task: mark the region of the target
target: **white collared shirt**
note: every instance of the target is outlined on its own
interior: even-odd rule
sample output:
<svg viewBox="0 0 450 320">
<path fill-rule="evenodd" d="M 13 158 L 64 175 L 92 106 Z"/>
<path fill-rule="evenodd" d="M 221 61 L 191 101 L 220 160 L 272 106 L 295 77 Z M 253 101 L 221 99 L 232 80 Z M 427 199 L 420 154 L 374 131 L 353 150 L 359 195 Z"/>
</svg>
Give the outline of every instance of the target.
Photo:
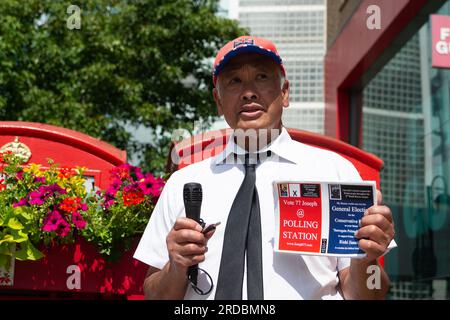
<svg viewBox="0 0 450 320">
<path fill-rule="evenodd" d="M 260 203 L 262 231 L 264 299 L 343 299 L 338 289 L 338 271 L 350 266 L 350 258 L 344 258 L 309 256 L 274 252 L 275 222 L 275 203 L 272 184 L 274 180 L 299 181 L 329 181 L 358 182 L 363 180 L 351 162 L 336 153 L 293 141 L 284 127 L 281 133 L 265 150 L 271 150 L 272 156 L 256 166 L 256 182 Z M 202 184 L 203 195 L 201 217 L 208 224 L 221 222 L 208 244 L 208 251 L 205 255 L 205 261 L 198 266 L 210 274 L 215 285 L 217 282 L 225 229 L 231 206 L 244 177 L 245 170 L 242 164 L 229 164 L 227 160 L 234 152 L 240 154 L 246 152 L 235 144 L 232 135 L 222 153 L 216 156 L 191 165 L 173 173 L 167 182 L 133 257 L 153 267 L 162 269 L 169 259 L 166 244 L 166 237 L 178 217 L 184 217 L 183 189 L 184 183 L 195 182 Z M 189 285 L 184 299 L 214 299 L 215 287 L 208 296 L 198 295 Z M 247 286 L 244 274 L 243 295 L 245 300 Z"/>
</svg>

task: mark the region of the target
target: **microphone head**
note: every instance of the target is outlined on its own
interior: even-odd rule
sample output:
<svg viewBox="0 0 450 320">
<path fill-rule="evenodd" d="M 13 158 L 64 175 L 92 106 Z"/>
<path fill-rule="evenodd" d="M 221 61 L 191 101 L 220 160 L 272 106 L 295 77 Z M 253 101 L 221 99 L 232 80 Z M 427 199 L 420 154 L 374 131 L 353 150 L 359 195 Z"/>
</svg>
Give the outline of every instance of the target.
<svg viewBox="0 0 450 320">
<path fill-rule="evenodd" d="M 184 185 L 183 194 L 185 204 L 189 204 L 193 206 L 201 206 L 202 200 L 202 188 L 201 184 L 197 183 L 187 183 Z"/>
<path fill-rule="evenodd" d="M 186 183 L 184 186 L 183 193 L 184 203 L 185 207 L 186 217 L 194 220 L 200 223 L 200 212 L 202 200 L 202 189 L 201 184 L 197 183 Z"/>
</svg>

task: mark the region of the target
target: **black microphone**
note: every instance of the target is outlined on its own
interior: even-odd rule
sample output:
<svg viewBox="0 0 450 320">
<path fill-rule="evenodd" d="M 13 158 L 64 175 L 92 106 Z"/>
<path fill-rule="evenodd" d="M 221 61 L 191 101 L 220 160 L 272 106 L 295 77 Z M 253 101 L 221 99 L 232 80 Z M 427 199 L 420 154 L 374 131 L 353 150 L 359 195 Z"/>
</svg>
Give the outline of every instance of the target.
<svg viewBox="0 0 450 320">
<path fill-rule="evenodd" d="M 202 200 L 202 188 L 201 184 L 197 183 L 186 183 L 184 186 L 183 193 L 184 203 L 185 207 L 186 217 L 194 220 L 201 224 L 204 224 L 200 217 L 200 212 Z M 197 284 L 198 268 L 198 264 L 188 267 L 188 274 L 187 272 L 188 277 L 195 286 Z"/>
</svg>

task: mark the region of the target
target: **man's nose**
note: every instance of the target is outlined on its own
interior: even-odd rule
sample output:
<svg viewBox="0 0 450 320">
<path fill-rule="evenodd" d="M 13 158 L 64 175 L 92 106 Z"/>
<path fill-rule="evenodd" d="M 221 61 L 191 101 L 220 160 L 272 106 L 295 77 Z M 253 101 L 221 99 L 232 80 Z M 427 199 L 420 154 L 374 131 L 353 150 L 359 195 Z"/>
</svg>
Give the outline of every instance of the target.
<svg viewBox="0 0 450 320">
<path fill-rule="evenodd" d="M 241 97 L 241 99 L 245 101 L 254 100 L 258 100 L 258 95 L 256 91 L 251 85 L 245 87 L 243 91 Z"/>
</svg>

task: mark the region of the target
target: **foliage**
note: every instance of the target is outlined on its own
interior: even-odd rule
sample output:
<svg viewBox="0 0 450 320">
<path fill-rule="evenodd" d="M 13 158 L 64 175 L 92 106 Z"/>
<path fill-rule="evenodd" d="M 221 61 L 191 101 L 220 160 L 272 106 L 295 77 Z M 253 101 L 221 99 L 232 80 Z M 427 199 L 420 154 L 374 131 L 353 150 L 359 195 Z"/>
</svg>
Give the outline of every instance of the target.
<svg viewBox="0 0 450 320">
<path fill-rule="evenodd" d="M 32 164 L 28 167 L 22 168 L 21 164 L 22 159 L 10 153 L 0 154 L 2 173 L 3 177 L 0 182 L 0 265 L 6 265 L 11 255 L 12 244 L 16 244 L 15 257 L 19 260 L 36 260 L 42 257 L 42 253 L 34 246 L 42 241 L 46 246 L 51 242 L 66 243 L 72 241 L 74 232 L 83 229 L 86 223 L 83 216 L 88 207 L 82 200 L 86 195 L 83 176 L 84 168 L 69 169 L 65 168 L 60 168 L 49 159 L 49 169 L 43 171 L 40 165 Z"/>
<path fill-rule="evenodd" d="M 124 250 L 128 249 L 133 236 L 137 233 L 141 233 L 146 225 L 164 185 L 164 180 L 161 178 L 156 179 L 150 174 L 143 174 L 140 168 L 127 164 L 114 168 L 111 173 L 112 184 L 104 191 L 97 191 L 95 197 L 90 198 L 90 208 L 87 214 L 88 225 L 83 231 L 83 236 L 89 241 L 94 243 L 99 247 L 100 253 L 110 257 L 110 260 L 115 260 Z"/>
<path fill-rule="evenodd" d="M 3 177 L 0 181 L 0 266 L 7 267 L 15 249 L 15 257 L 19 260 L 36 260 L 42 258 L 44 254 L 36 248 L 42 244 L 46 246 L 51 244 L 70 243 L 81 236 L 98 247 L 100 252 L 112 260 L 118 257 L 128 246 L 132 238 L 145 227 L 164 184 L 164 180 L 160 178 L 156 179 L 150 174 L 143 174 L 140 168 L 126 164 L 115 168 L 111 172 L 113 181 L 106 191 L 99 190 L 87 194 L 84 184 L 83 174 L 86 168 L 61 168 L 50 160 L 48 169 L 36 164 L 23 166 L 20 158 L 10 153 L 0 154 L 0 171 Z"/>
<path fill-rule="evenodd" d="M 130 154 L 139 151 L 142 168 L 149 172 L 162 172 L 168 151 L 171 131 L 180 128 L 193 129 L 193 121 L 216 114 L 211 92 L 212 84 L 211 78 L 212 60 L 219 47 L 229 40 L 245 32 L 235 22 L 216 15 L 219 0 L 85 0 L 81 1 L 39 0 L 1 0 L 0 8 L 0 120 L 15 120 L 41 122 L 60 126 L 83 132 L 111 143 L 121 149 L 126 149 Z M 71 15 L 66 11 L 70 4 L 78 5 L 81 10 L 81 29 L 70 30 L 66 24 Z M 130 127 L 148 128 L 150 132 L 143 142 L 131 137 Z"/>
</svg>

